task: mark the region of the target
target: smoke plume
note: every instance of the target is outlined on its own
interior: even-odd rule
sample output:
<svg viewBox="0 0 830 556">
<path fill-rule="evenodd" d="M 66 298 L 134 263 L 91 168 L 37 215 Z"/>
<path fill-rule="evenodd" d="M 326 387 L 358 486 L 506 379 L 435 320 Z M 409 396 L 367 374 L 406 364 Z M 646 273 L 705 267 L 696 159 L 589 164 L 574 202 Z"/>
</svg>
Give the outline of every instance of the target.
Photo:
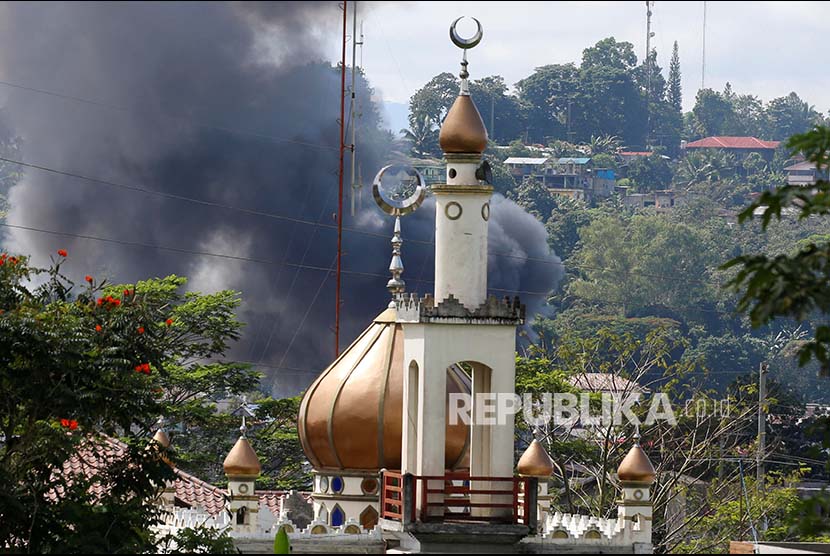
<svg viewBox="0 0 830 556">
<path fill-rule="evenodd" d="M 20 154 L 28 163 L 112 182 L 106 184 L 29 168 L 8 192 L 7 224 L 121 241 L 117 243 L 10 228 L 3 229 L 4 248 L 33 256 L 34 264 L 45 264 L 58 247 L 70 251 L 67 272 L 126 282 L 174 273 L 189 276 L 192 290 L 236 289 L 244 295 L 240 318 L 249 324 L 230 357 L 262 363 L 267 387 L 280 395 L 301 391 L 333 357 L 334 276 L 325 270 L 334 265 L 336 231 L 339 95 L 339 70 L 321 60 L 320 43 L 327 37 L 338 36 L 341 15 L 336 2 L 190 3 L 6 3 L 0 9 L 0 79 L 30 89 L 0 85 L 0 103 L 11 128 L 22 141 Z M 392 221 L 375 208 L 367 190 L 359 213 L 345 219 L 341 346 L 345 347 L 385 305 Z M 559 261 L 547 250 L 545 228 L 513 203 L 500 198 L 493 201 L 490 235 L 490 284 L 492 288 L 544 292 L 553 288 L 561 271 L 556 265 L 527 261 L 525 257 Z M 404 221 L 404 260 L 409 291 L 431 291 L 433 207 L 429 203 Z M 361 77 L 357 97 L 362 99 L 359 154 L 361 172 L 366 182 L 389 157 L 390 136 L 381 129 L 368 84 Z M 539 308 L 544 296 L 523 296 L 531 307 Z M 249 211 L 312 221 L 312 225 Z M 204 200 L 202 204 L 179 200 L 176 196 Z M 131 186 L 162 193 L 165 197 L 136 190 Z"/>
</svg>

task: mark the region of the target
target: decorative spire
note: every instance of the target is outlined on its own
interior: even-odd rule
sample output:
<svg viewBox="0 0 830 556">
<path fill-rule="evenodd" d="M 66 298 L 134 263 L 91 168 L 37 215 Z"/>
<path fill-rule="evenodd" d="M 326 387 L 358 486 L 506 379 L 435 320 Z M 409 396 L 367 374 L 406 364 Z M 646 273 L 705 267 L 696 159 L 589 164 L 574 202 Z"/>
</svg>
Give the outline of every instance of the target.
<svg viewBox="0 0 830 556">
<path fill-rule="evenodd" d="M 391 241 L 392 249 L 392 257 L 389 268 L 392 277 L 387 283 L 387 288 L 392 296 L 392 301 L 390 301 L 389 307 L 395 307 L 395 299 L 405 292 L 405 283 L 401 278 L 404 268 L 401 257 L 401 248 L 403 241 L 401 235 L 400 216 L 396 216 L 393 236 Z"/>
<path fill-rule="evenodd" d="M 468 69 L 467 50 L 476 46 L 481 41 L 483 34 L 481 24 L 474 17 L 477 27 L 477 33 L 470 39 L 464 39 L 457 34 L 456 25 L 461 18 L 457 18 L 450 26 L 450 38 L 455 45 L 463 50 L 460 75 L 461 81 L 460 92 L 447 114 L 441 127 L 439 135 L 439 143 L 445 155 L 481 155 L 487 146 L 488 138 L 487 132 L 482 119 L 470 95 L 468 79 L 469 75 Z"/>
<path fill-rule="evenodd" d="M 471 39 L 465 39 L 460 36 L 456 29 L 457 24 L 463 17 L 463 16 L 456 19 L 450 26 L 450 38 L 455 45 L 463 50 L 461 65 L 461 69 L 459 76 L 461 80 L 460 91 L 460 95 L 465 96 L 469 96 L 469 85 L 468 81 L 469 73 L 467 68 L 468 64 L 467 57 L 467 50 L 476 46 L 481 40 L 483 36 L 483 32 L 481 24 L 476 18 L 471 18 L 476 22 L 477 28 L 476 34 Z"/>
</svg>

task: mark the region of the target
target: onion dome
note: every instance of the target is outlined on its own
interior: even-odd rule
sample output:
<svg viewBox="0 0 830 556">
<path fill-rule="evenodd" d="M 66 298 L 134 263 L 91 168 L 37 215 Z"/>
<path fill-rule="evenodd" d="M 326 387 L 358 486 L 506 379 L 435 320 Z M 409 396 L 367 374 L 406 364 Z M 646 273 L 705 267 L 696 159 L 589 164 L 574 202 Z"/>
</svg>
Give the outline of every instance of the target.
<svg viewBox="0 0 830 556">
<path fill-rule="evenodd" d="M 656 473 L 654 468 L 638 441 L 631 449 L 620 464 L 617 473 L 620 480 L 626 482 L 653 483 Z"/>
<path fill-rule="evenodd" d="M 236 443 L 226 457 L 223 463 L 224 472 L 227 476 L 258 477 L 261 471 L 261 466 L 257 456 L 250 444 L 247 438 L 243 434 L 239 438 Z"/>
<path fill-rule="evenodd" d="M 545 449 L 539 441 L 534 439 L 525 451 L 519 460 L 517 466 L 517 471 L 520 476 L 539 477 L 549 477 L 553 472 L 555 465 Z"/>
<path fill-rule="evenodd" d="M 487 146 L 488 136 L 484 123 L 471 97 L 467 94 L 461 94 L 456 99 L 449 111 L 441 127 L 439 138 L 440 145 L 444 153 L 451 154 L 481 154 Z"/>
<path fill-rule="evenodd" d="M 171 444 L 170 438 L 164 430 L 163 428 L 159 428 L 153 437 L 153 440 L 159 444 L 163 448 L 169 448 Z"/>
<path fill-rule="evenodd" d="M 404 342 L 403 327 L 395 322 L 396 311 L 390 308 L 381 313 L 373 322 L 311 385 L 304 396 L 299 410 L 298 429 L 303 450 L 316 470 L 351 470 L 372 471 L 401 468 L 404 364 L 403 346 Z M 469 427 L 462 422 L 446 427 L 445 463 L 448 470 L 467 466 Z M 471 391 L 470 379 L 460 367 L 452 366 L 447 371 L 447 393 L 467 393 Z"/>
</svg>

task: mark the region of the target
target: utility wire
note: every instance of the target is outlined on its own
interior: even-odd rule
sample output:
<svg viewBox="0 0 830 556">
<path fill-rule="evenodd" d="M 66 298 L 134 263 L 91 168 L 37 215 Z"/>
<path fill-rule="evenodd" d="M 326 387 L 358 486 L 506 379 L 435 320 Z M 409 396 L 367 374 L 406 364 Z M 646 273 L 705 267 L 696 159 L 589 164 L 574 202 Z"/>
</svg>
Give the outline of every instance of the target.
<svg viewBox="0 0 830 556">
<path fill-rule="evenodd" d="M 197 204 L 210 207 L 236 211 L 248 215 L 265 217 L 278 220 L 335 230 L 338 226 L 259 210 L 242 207 L 155 190 L 141 186 L 117 182 L 89 176 L 75 172 L 61 170 L 38 164 L 31 163 L 0 156 L 0 161 L 38 170 L 57 175 L 84 180 L 101 185 L 158 196 L 164 198 Z M 608 272 L 620 272 L 630 275 L 635 274 L 639 276 L 668 281 L 681 282 L 685 284 L 691 283 L 708 284 L 706 280 L 685 277 L 679 278 L 672 276 L 638 271 L 634 273 L 625 269 L 616 269 L 575 263 L 567 266 L 568 268 Z M 511 253 L 489 252 L 490 255 L 512 259 L 532 262 L 565 268 L 564 262 L 523 255 L 516 255 Z M 384 234 L 344 226 L 344 231 L 388 240 L 389 236 Z M 407 238 L 407 242 L 421 245 L 434 246 L 434 241 L 411 238 Z"/>
<path fill-rule="evenodd" d="M 196 121 L 191 118 L 161 114 L 154 114 L 169 120 L 186 123 L 200 128 L 269 141 L 279 143 L 287 143 L 324 150 L 338 150 L 338 147 L 324 144 L 273 136 L 265 134 L 247 131 L 210 124 L 203 123 Z M 86 104 L 111 110 L 143 116 L 147 116 L 148 112 L 75 96 L 23 85 L 0 79 L 0 85 L 26 91 Z"/>
</svg>

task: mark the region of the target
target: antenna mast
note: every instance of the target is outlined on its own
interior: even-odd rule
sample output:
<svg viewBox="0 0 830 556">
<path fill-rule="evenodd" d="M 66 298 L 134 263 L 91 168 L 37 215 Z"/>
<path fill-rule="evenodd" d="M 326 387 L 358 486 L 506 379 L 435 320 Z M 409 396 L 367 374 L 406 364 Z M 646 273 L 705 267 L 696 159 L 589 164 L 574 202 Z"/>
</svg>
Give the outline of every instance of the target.
<svg viewBox="0 0 830 556">
<path fill-rule="evenodd" d="M 706 55 L 706 29 L 707 7 L 707 2 L 704 0 L 703 3 L 703 19 L 702 42 L 702 64 L 701 85 L 701 89 L 705 88 L 705 77 Z"/>
<path fill-rule="evenodd" d="M 345 117 L 345 87 L 346 53 L 347 5 L 347 0 L 342 3 L 343 15 L 341 78 L 340 118 L 339 181 L 337 221 L 338 228 L 337 237 L 336 289 L 335 301 L 336 305 L 335 318 L 335 357 L 339 356 L 339 342 L 341 299 L 341 270 L 342 248 L 343 210 L 343 185 L 344 171 L 345 137 L 344 121 Z"/>
<path fill-rule="evenodd" d="M 651 29 L 652 8 L 655 2 L 647 0 L 645 3 L 647 10 L 647 27 L 646 40 L 645 65 L 647 84 L 646 110 L 647 116 L 646 143 L 647 150 L 650 142 L 650 112 L 651 90 L 652 69 L 651 58 L 651 39 L 654 35 Z"/>
<path fill-rule="evenodd" d="M 355 216 L 355 203 L 358 191 L 363 185 L 355 181 L 356 161 L 356 125 L 357 121 L 356 106 L 356 86 L 357 46 L 363 44 L 362 39 L 362 28 L 361 33 L 360 42 L 357 38 L 357 1 L 353 2 L 352 43 L 351 93 L 350 110 L 351 144 L 351 216 Z M 361 58 L 362 56 L 362 47 L 361 49 Z"/>
</svg>

